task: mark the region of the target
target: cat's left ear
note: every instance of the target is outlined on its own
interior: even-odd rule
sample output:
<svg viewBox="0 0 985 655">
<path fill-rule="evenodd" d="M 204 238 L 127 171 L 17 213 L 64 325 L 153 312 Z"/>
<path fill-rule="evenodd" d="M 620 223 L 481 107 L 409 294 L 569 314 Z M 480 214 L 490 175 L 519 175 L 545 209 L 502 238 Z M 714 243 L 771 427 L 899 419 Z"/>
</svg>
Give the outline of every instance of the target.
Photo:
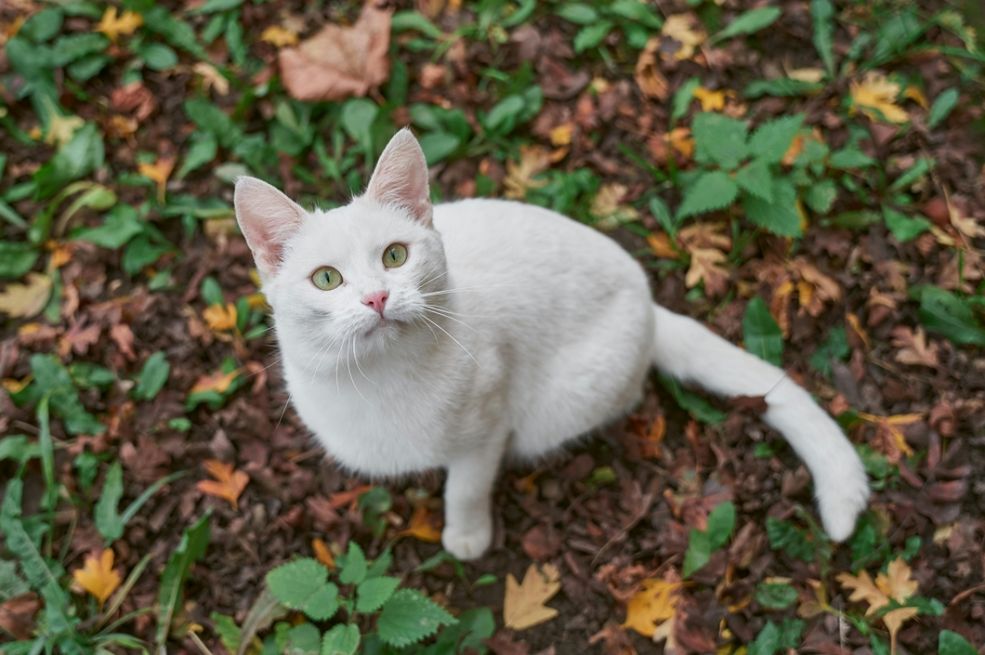
<svg viewBox="0 0 985 655">
<path fill-rule="evenodd" d="M 275 275 L 283 260 L 285 245 L 288 240 L 301 226 L 305 213 L 302 208 L 273 186 L 256 178 L 241 176 L 236 181 L 234 196 L 234 206 L 236 218 L 250 248 L 262 279 L 268 280 Z"/>
<path fill-rule="evenodd" d="M 367 188 L 366 197 L 384 205 L 400 208 L 410 213 L 412 218 L 429 227 L 431 226 L 432 210 L 429 191 L 427 163 L 419 143 L 408 128 L 402 128 L 390 141 L 378 161 Z"/>
</svg>

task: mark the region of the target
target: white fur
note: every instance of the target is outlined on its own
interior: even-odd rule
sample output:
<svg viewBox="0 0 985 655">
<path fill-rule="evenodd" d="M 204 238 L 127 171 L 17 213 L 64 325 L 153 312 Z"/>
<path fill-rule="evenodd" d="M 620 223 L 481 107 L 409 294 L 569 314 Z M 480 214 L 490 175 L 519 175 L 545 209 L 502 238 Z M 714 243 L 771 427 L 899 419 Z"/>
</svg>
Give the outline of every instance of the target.
<svg viewBox="0 0 985 655">
<path fill-rule="evenodd" d="M 252 242 L 254 252 L 281 252 L 282 263 L 265 276 L 264 290 L 272 306 L 290 394 L 301 417 L 339 464 L 370 476 L 389 476 L 438 467 L 446 468 L 444 547 L 462 559 L 476 558 L 486 550 L 492 538 L 491 494 L 499 464 L 506 454 L 536 458 L 628 411 L 640 398 L 643 381 L 651 365 L 722 395 L 767 395 L 766 421 L 784 435 L 814 474 L 820 512 L 826 531 L 835 540 L 847 539 L 868 497 L 867 479 L 857 454 L 831 418 L 777 368 L 729 344 L 693 320 L 652 304 L 646 275 L 636 261 L 605 235 L 546 209 L 514 202 L 475 199 L 431 207 L 426 199 L 425 165 L 416 141 L 406 129 L 397 134 L 382 157 L 366 196 L 333 211 L 307 213 L 290 236 L 250 224 L 264 218 L 252 209 L 271 207 L 270 200 L 243 207 L 242 184 L 256 192 L 258 181 L 238 181 L 236 211 L 246 234 L 271 234 L 284 239 L 278 248 Z M 345 282 L 333 291 L 321 291 L 309 281 L 312 271 L 326 265 L 339 269 Z M 384 249 L 394 241 L 407 245 L 408 259 L 400 268 L 386 269 L 381 262 Z M 381 289 L 389 292 L 384 323 L 360 299 Z"/>
</svg>

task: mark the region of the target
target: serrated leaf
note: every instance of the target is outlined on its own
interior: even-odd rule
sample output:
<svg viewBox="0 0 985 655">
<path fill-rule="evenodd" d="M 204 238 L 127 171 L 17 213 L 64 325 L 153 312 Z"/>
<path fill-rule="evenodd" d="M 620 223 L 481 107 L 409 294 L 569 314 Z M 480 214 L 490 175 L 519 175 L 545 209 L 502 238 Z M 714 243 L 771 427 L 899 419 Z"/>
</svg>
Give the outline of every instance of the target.
<svg viewBox="0 0 985 655">
<path fill-rule="evenodd" d="M 338 610 L 338 589 L 335 584 L 328 582 L 328 570 L 313 558 L 302 558 L 277 567 L 269 572 L 266 577 L 266 583 L 272 594 L 285 606 L 300 611 L 315 620 L 327 620 Z"/>
<path fill-rule="evenodd" d="M 686 189 L 683 201 L 678 209 L 676 217 L 678 221 L 690 216 L 724 208 L 732 204 L 738 192 L 738 186 L 725 172 L 719 171 L 705 172 L 696 179 L 694 183 Z"/>
<path fill-rule="evenodd" d="M 793 588 L 788 581 L 782 582 L 767 582 L 758 584 L 755 595 L 755 601 L 765 608 L 769 609 L 780 610 L 785 609 L 793 604 L 797 599 L 798 595 L 796 589 Z"/>
<path fill-rule="evenodd" d="M 364 553 L 359 545 L 354 541 L 350 541 L 348 549 L 344 559 L 344 563 L 339 574 L 339 581 L 345 584 L 359 584 L 365 579 L 368 565 Z"/>
<path fill-rule="evenodd" d="M 377 621 L 377 629 L 381 640 L 388 645 L 400 648 L 416 643 L 434 634 L 443 625 L 452 625 L 456 623 L 456 619 L 443 608 L 416 590 L 402 589 L 395 593 L 384 605 Z"/>
<path fill-rule="evenodd" d="M 710 43 L 713 44 L 738 35 L 755 33 L 769 26 L 779 18 L 782 12 L 779 7 L 760 7 L 743 13 L 710 39 Z"/>
<path fill-rule="evenodd" d="M 838 193 L 836 183 L 832 180 L 827 179 L 818 181 L 813 184 L 804 191 L 804 200 L 811 210 L 819 214 L 826 214 L 831 210 Z"/>
<path fill-rule="evenodd" d="M 361 637 L 359 629 L 357 625 L 351 624 L 346 625 L 338 624 L 324 634 L 321 649 L 321 655 L 354 655 L 357 651 L 361 641 Z"/>
<path fill-rule="evenodd" d="M 766 361 L 778 366 L 782 365 L 783 341 L 782 333 L 765 302 L 761 297 L 756 296 L 751 299 L 746 308 L 743 320 L 744 341 L 746 350 Z"/>
<path fill-rule="evenodd" d="M 400 582 L 399 578 L 387 576 L 366 579 L 357 586 L 356 611 L 364 613 L 374 612 L 382 606 L 394 593 Z"/>
<path fill-rule="evenodd" d="M 692 134 L 695 140 L 695 159 L 700 163 L 716 163 L 728 170 L 736 168 L 742 160 L 746 158 L 748 151 L 746 140 L 748 128 L 744 122 L 721 114 L 702 112 L 693 119 Z"/>
<path fill-rule="evenodd" d="M 787 179 L 776 179 L 773 186 L 773 202 L 766 202 L 752 195 L 743 195 L 742 203 L 748 217 L 751 222 L 764 228 L 777 235 L 793 237 L 800 236 L 802 232 L 801 221 L 801 212 L 795 187 Z"/>
<path fill-rule="evenodd" d="M 777 163 L 781 161 L 789 148 L 791 143 L 803 124 L 804 118 L 803 113 L 781 117 L 763 124 L 754 131 L 749 140 L 749 150 L 752 155 L 771 163 Z"/>
<path fill-rule="evenodd" d="M 523 630 L 550 620 L 557 616 L 557 610 L 545 604 L 561 589 L 559 569 L 551 564 L 546 564 L 539 568 L 532 563 L 526 570 L 522 582 L 518 583 L 511 573 L 507 576 L 503 607 L 504 624 L 509 628 L 516 630 Z"/>
<path fill-rule="evenodd" d="M 833 77 L 835 73 L 835 65 L 833 51 L 834 17 L 834 7 L 831 0 L 812 0 L 811 7 L 811 14 L 813 25 L 813 43 L 827 71 L 829 77 Z"/>
<path fill-rule="evenodd" d="M 957 89 L 952 87 L 944 91 L 935 98 L 930 110 L 928 118 L 928 128 L 932 130 L 939 126 L 950 114 L 956 105 L 959 99 L 959 93 Z"/>
<path fill-rule="evenodd" d="M 768 163 L 762 159 L 755 159 L 737 171 L 735 181 L 741 189 L 768 202 L 772 201 L 773 178 Z"/>
</svg>

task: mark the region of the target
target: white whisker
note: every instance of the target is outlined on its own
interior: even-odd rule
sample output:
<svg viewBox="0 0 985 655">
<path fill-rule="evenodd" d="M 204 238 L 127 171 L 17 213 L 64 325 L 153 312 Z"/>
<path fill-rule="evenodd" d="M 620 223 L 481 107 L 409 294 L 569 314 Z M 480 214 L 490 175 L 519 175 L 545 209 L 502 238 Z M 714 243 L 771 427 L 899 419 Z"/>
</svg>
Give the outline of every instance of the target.
<svg viewBox="0 0 985 655">
<path fill-rule="evenodd" d="M 455 322 L 474 332 L 478 331 L 467 323 L 455 317 L 441 311 L 432 306 L 424 306 L 424 311 L 433 313 Z"/>
<path fill-rule="evenodd" d="M 421 318 L 434 326 L 446 335 L 464 351 L 477 366 L 478 362 L 471 352 L 444 328 L 442 326 L 426 316 L 422 314 Z"/>
</svg>

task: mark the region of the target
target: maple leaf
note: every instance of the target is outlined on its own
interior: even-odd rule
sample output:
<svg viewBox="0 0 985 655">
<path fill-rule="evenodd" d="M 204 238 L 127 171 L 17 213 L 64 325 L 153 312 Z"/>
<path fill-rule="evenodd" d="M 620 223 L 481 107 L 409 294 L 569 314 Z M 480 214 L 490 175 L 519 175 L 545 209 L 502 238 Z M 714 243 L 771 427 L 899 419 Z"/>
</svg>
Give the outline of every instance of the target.
<svg viewBox="0 0 985 655">
<path fill-rule="evenodd" d="M 847 573 L 838 574 L 837 579 L 845 589 L 852 590 L 850 601 L 864 600 L 869 606 L 866 612 L 866 617 L 887 606 L 892 602 L 905 603 L 917 592 L 919 585 L 912 577 L 912 570 L 902 558 L 897 558 L 888 565 L 886 574 L 879 572 L 874 583 L 866 571 L 862 570 L 857 577 Z M 918 614 L 918 608 L 904 607 L 889 611 L 881 618 L 890 634 L 891 644 L 891 653 L 895 653 L 896 636 L 903 623 Z"/>
<path fill-rule="evenodd" d="M 51 105 L 49 115 L 47 130 L 44 138 L 44 142 L 49 145 L 60 147 L 68 143 L 72 138 L 76 131 L 84 125 L 85 121 L 80 117 L 73 115 L 61 115 L 54 107 L 52 101 L 46 101 Z"/>
<path fill-rule="evenodd" d="M 259 39 L 264 42 L 269 43 L 279 48 L 296 45 L 299 40 L 298 34 L 279 25 L 271 25 L 264 29 Z"/>
<path fill-rule="evenodd" d="M 432 516 L 424 504 L 419 504 L 415 508 L 408 525 L 400 534 L 404 536 L 410 536 L 422 541 L 430 543 L 439 543 L 441 540 L 441 530 L 437 520 Z"/>
<path fill-rule="evenodd" d="M 96 31 L 103 33 L 106 37 L 115 42 L 122 35 L 130 35 L 143 24 L 143 19 L 141 15 L 132 11 L 126 11 L 122 14 L 118 14 L 118 9 L 114 6 L 110 6 L 105 11 L 100 21 L 96 27 Z"/>
<path fill-rule="evenodd" d="M 877 121 L 884 119 L 894 123 L 906 123 L 909 119 L 907 112 L 894 103 L 900 92 L 900 85 L 887 79 L 883 74 L 876 71 L 869 71 L 861 82 L 852 82 L 850 92 L 853 104 L 853 111 L 860 110 L 871 119 Z"/>
<path fill-rule="evenodd" d="M 518 583 L 512 574 L 507 575 L 503 609 L 504 625 L 515 630 L 523 630 L 553 619 L 558 614 L 557 610 L 545 605 L 560 589 L 560 573 L 557 567 L 551 564 L 545 564 L 539 569 L 532 563 L 526 571 L 522 583 Z"/>
<path fill-rule="evenodd" d="M 602 186 L 593 198 L 589 211 L 598 220 L 597 226 L 602 229 L 613 229 L 621 224 L 637 220 L 639 216 L 637 209 L 622 202 L 628 191 L 627 186 L 616 183 L 607 183 Z"/>
<path fill-rule="evenodd" d="M 908 327 L 902 325 L 892 328 L 892 345 L 900 350 L 895 355 L 896 361 L 908 365 L 924 366 L 935 369 L 939 364 L 938 352 L 939 348 L 937 344 L 932 342 L 928 344 L 926 333 L 922 327 L 917 327 L 916 332 Z"/>
<path fill-rule="evenodd" d="M 673 624 L 681 586 L 681 582 L 651 578 L 642 581 L 642 588 L 630 598 L 627 604 L 627 616 L 623 626 L 630 628 L 642 635 L 651 638 L 656 638 L 659 627 L 662 637 L 667 638 L 667 623 Z"/>
<path fill-rule="evenodd" d="M 113 567 L 115 554 L 112 549 L 105 549 L 95 554 L 87 556 L 83 566 L 73 571 L 73 579 L 81 589 L 95 597 L 101 606 L 119 586 L 122 580 L 121 576 Z"/>
<path fill-rule="evenodd" d="M 336 564 L 335 559 L 324 540 L 315 537 L 312 541 L 312 549 L 317 560 L 331 570 L 336 569 Z"/>
<path fill-rule="evenodd" d="M 52 281 L 50 277 L 36 272 L 27 273 L 26 283 L 10 283 L 0 294 L 0 312 L 8 314 L 12 318 L 27 318 L 35 316 L 43 310 L 50 298 L 52 287 Z"/>
<path fill-rule="evenodd" d="M 724 109 L 726 104 L 726 92 L 721 90 L 711 90 L 699 85 L 693 90 L 694 97 L 698 99 L 704 112 L 720 111 Z"/>
<path fill-rule="evenodd" d="M 217 460 L 207 460 L 202 464 L 209 474 L 213 476 L 216 480 L 202 480 L 197 483 L 197 488 L 203 493 L 224 499 L 230 502 L 235 510 L 238 506 L 238 499 L 249 482 L 249 476 L 244 472 L 236 469 L 230 464 Z"/>
<path fill-rule="evenodd" d="M 685 277 L 686 288 L 692 288 L 703 280 L 705 289 L 710 296 L 718 296 L 725 292 L 729 275 L 728 270 L 719 265 L 727 260 L 725 254 L 718 250 L 710 248 L 694 248 L 689 250 L 690 256 L 690 264 Z"/>
<path fill-rule="evenodd" d="M 799 305 L 812 317 L 817 317 L 823 312 L 825 305 L 839 301 L 842 296 L 841 287 L 835 280 L 823 273 L 803 257 L 799 257 L 790 262 L 790 269 L 799 279 L 796 285 Z"/>
<path fill-rule="evenodd" d="M 674 60 L 679 61 L 689 59 L 693 57 L 696 47 L 700 46 L 707 39 L 707 35 L 698 19 L 693 14 L 685 13 L 672 15 L 667 17 L 661 30 L 661 35 L 677 42 L 680 46 L 669 56 Z M 661 53 L 666 57 L 666 53 L 669 49 L 661 49 Z"/>
<path fill-rule="evenodd" d="M 283 83 L 292 96 L 301 100 L 340 100 L 354 95 L 361 96 L 387 79 L 389 72 L 388 55 L 392 10 L 381 7 L 377 0 L 367 0 L 356 23 L 350 27 L 328 24 L 312 37 L 303 41 L 296 47 L 280 49 L 278 59 Z"/>
<path fill-rule="evenodd" d="M 157 187 L 157 197 L 159 202 L 164 203 L 165 199 L 166 187 L 168 179 L 174 167 L 176 159 L 173 157 L 162 157 L 153 163 L 143 163 L 139 164 L 138 169 L 139 174 L 150 179 L 156 183 Z"/>
<path fill-rule="evenodd" d="M 235 329 L 237 321 L 237 313 L 236 306 L 230 302 L 224 305 L 218 304 L 207 307 L 202 314 L 206 322 L 211 329 L 218 332 Z"/>
<path fill-rule="evenodd" d="M 551 163 L 551 155 L 549 150 L 543 147 L 534 145 L 535 146 L 520 146 L 520 158 L 518 162 L 511 161 L 507 162 L 504 183 L 504 195 L 511 199 L 524 199 L 529 189 L 541 188 L 547 184 L 547 180 L 533 180 L 535 176 L 548 168 Z"/>
</svg>

